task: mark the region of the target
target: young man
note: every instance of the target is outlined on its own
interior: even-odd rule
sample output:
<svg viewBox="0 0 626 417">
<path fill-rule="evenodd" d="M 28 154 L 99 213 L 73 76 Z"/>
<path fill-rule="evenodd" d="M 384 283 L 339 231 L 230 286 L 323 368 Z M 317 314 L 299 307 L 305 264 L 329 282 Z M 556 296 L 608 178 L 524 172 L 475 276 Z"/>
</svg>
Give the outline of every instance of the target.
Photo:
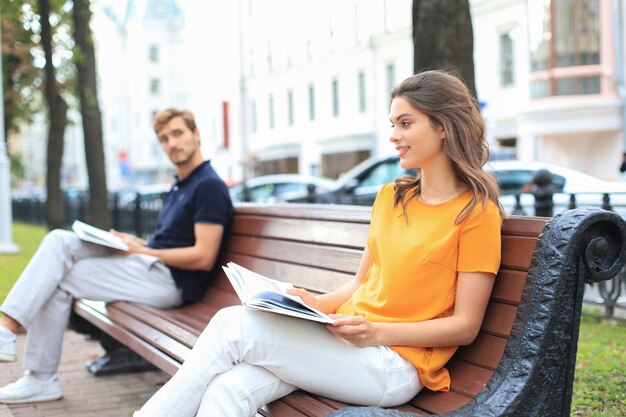
<svg viewBox="0 0 626 417">
<path fill-rule="evenodd" d="M 74 298 L 86 298 L 108 302 L 122 300 L 142 303 L 161 308 L 173 307 L 188 302 L 199 301 L 209 283 L 210 272 L 214 267 L 225 230 L 232 216 L 233 209 L 227 187 L 201 155 L 199 133 L 193 116 L 190 112 L 177 109 L 166 109 L 155 116 L 154 128 L 162 148 L 176 168 L 176 181 L 165 199 L 156 229 L 150 241 L 146 242 L 134 236 L 114 231 L 130 248 L 125 253 L 80 240 L 70 231 L 54 230 L 47 235 L 0 308 L 0 361 L 16 361 L 15 335 L 20 325 L 28 330 L 24 358 L 24 377 L 0 389 L 0 403 L 20 403 L 52 400 L 62 398 L 62 393 L 56 376 L 64 333 Z"/>
</svg>

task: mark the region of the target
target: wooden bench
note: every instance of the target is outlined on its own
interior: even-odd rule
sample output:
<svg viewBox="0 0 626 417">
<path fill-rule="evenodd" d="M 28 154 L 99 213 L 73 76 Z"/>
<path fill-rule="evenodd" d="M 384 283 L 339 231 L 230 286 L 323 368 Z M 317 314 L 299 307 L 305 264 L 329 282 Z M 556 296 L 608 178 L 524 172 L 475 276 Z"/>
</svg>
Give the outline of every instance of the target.
<svg viewBox="0 0 626 417">
<path fill-rule="evenodd" d="M 532 217 L 511 217 L 505 220 L 502 232 L 502 262 L 480 334 L 472 344 L 459 349 L 448 365 L 452 380 L 451 390 L 445 393 L 423 390 L 411 402 L 391 411 L 374 408 L 350 408 L 346 404 L 298 391 L 259 410 L 262 415 L 281 417 L 340 415 L 344 416 L 383 415 L 444 414 L 448 416 L 569 416 L 584 280 L 611 279 L 621 268 L 625 259 L 626 223 L 616 214 L 595 209 L 577 209 L 555 217 L 545 226 L 548 219 Z M 287 280 L 312 291 L 323 292 L 331 290 L 352 277 L 357 268 L 366 238 L 370 217 L 370 207 L 318 205 L 242 205 L 237 208 L 221 263 L 231 260 L 268 276 Z M 161 310 L 126 302 L 104 303 L 84 300 L 76 301 L 74 310 L 81 316 L 126 345 L 169 374 L 175 373 L 188 354 L 205 325 L 220 308 L 240 303 L 223 273 L 218 273 L 202 302 L 177 309 Z"/>
</svg>

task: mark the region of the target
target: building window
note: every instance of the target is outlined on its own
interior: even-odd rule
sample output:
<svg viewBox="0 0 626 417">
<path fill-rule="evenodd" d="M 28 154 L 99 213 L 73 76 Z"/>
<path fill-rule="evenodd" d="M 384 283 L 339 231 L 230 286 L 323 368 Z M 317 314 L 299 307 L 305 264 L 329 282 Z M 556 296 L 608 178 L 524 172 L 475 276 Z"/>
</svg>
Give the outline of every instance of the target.
<svg viewBox="0 0 626 417">
<path fill-rule="evenodd" d="M 251 126 L 252 132 L 257 132 L 258 128 L 257 123 L 257 110 L 256 101 L 252 101 L 251 104 Z"/>
<path fill-rule="evenodd" d="M 149 48 L 149 61 L 155 63 L 157 63 L 159 60 L 159 50 L 157 45 L 151 45 Z"/>
<path fill-rule="evenodd" d="M 288 125 L 291 126 L 294 124 L 294 110 L 293 95 L 293 91 L 290 89 L 287 94 L 287 98 L 288 118 Z"/>
<path fill-rule="evenodd" d="M 367 104 L 366 91 L 366 84 L 365 73 L 361 70 L 358 74 L 358 101 L 359 111 L 362 113 L 366 111 Z"/>
<path fill-rule="evenodd" d="M 309 112 L 309 120 L 314 122 L 315 118 L 315 86 L 311 83 L 308 88 L 308 92 Z"/>
<path fill-rule="evenodd" d="M 395 87 L 396 82 L 395 75 L 395 64 L 391 63 L 386 66 L 386 75 L 387 89 L 388 93 L 392 93 L 391 92 Z"/>
<path fill-rule="evenodd" d="M 600 5 L 607 4 L 594 0 L 539 0 L 529 3 L 529 39 L 531 59 L 531 98 L 578 94 L 600 94 Z M 559 72 L 550 71 L 559 67 Z"/>
<path fill-rule="evenodd" d="M 591 77 L 561 78 L 556 80 L 556 88 L 555 95 L 566 95 L 589 94 L 596 94 L 600 92 L 600 76 L 589 76 Z"/>
<path fill-rule="evenodd" d="M 338 80 L 333 78 L 332 83 L 332 113 L 333 117 L 337 117 L 339 114 L 339 87 Z"/>
<path fill-rule="evenodd" d="M 269 127 L 270 129 L 274 129 L 275 125 L 274 108 L 274 100 L 273 95 L 270 95 L 269 98 L 268 102 L 269 118 Z"/>
<path fill-rule="evenodd" d="M 509 86 L 514 84 L 514 41 L 511 32 L 500 34 L 500 78 L 501 86 Z"/>
<path fill-rule="evenodd" d="M 153 95 L 158 95 L 160 92 L 160 84 L 159 79 L 154 78 L 150 80 L 150 94 Z"/>
</svg>

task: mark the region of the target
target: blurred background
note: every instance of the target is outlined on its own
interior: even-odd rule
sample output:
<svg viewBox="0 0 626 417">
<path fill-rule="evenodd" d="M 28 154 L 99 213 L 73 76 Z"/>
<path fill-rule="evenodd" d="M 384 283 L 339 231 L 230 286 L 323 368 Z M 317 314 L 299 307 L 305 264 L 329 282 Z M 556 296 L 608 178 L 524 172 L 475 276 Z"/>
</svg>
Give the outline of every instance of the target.
<svg viewBox="0 0 626 417">
<path fill-rule="evenodd" d="M 394 152 L 389 142 L 388 97 L 392 87 L 421 68 L 444 68 L 458 71 L 475 91 L 484 116 L 493 160 L 516 159 L 520 164 L 509 178 L 520 171 L 523 178 L 504 194 L 521 193 L 538 168 L 523 165 L 529 161 L 561 166 L 611 182 L 618 181 L 626 144 L 624 8 L 621 0 L 320 0 L 312 2 L 281 0 L 194 1 L 190 0 L 1 0 L 5 141 L 10 161 L 13 200 L 35 197 L 45 201 L 57 186 L 47 175 L 55 175 L 65 198 L 95 194 L 123 203 L 142 193 L 155 195 L 167 191 L 174 172 L 152 131 L 152 116 L 170 105 L 194 111 L 201 134 L 203 153 L 229 185 L 241 185 L 232 191 L 235 200 L 276 201 L 304 201 L 370 204 L 380 184 L 403 174 L 394 160 L 370 168 Z M 99 106 L 99 129 L 89 130 L 89 104 Z M 90 90 L 79 75 L 92 64 L 94 90 Z M 289 174 L 258 181 L 243 192 L 241 183 L 254 177 Z M 316 196 L 326 191 L 342 189 L 350 198 Z M 58 224 L 59 215 L 48 212 L 48 226 Z M 365 160 L 365 172 L 345 174 Z M 93 63 L 79 38 L 84 36 L 86 47 L 94 47 Z M 61 142 L 49 140 L 62 124 Z M 79 30 L 81 18 L 88 21 L 86 34 Z M 50 95 L 47 80 L 53 80 L 57 89 Z M 101 154 L 90 144 L 101 141 Z M 57 122 L 62 107 L 66 123 Z M 570 192 L 589 193 L 588 186 Z M 103 205 L 93 204 L 86 215 Z M 615 194 L 626 190 L 612 187 Z"/>
</svg>

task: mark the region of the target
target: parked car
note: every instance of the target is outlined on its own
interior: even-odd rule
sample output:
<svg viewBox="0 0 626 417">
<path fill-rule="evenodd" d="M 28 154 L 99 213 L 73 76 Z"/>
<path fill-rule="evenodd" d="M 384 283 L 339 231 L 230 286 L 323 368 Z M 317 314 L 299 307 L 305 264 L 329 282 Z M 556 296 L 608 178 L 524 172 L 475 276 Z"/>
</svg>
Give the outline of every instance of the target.
<svg viewBox="0 0 626 417">
<path fill-rule="evenodd" d="M 296 174 L 275 174 L 251 178 L 244 183 L 233 186 L 229 188 L 231 199 L 235 202 L 255 202 L 270 203 L 281 202 L 293 199 L 304 198 L 311 193 L 324 192 L 333 188 L 334 184 L 333 180 L 327 178 Z"/>
<path fill-rule="evenodd" d="M 386 183 L 393 181 L 397 178 L 406 175 L 415 176 L 416 169 L 405 169 L 400 166 L 400 159 L 396 156 L 376 156 L 367 159 L 350 170 L 338 179 L 334 188 L 327 192 L 319 193 L 312 197 L 294 199 L 290 199 L 291 202 L 306 202 L 340 204 L 372 205 L 381 186 Z M 514 158 L 514 152 L 506 148 L 492 148 L 490 155 L 493 160 L 507 160 Z"/>
<path fill-rule="evenodd" d="M 507 212 L 513 212 L 515 205 L 515 195 L 521 193 L 520 200 L 522 206 L 527 214 L 533 214 L 534 198 L 530 193 L 533 188 L 533 178 L 536 172 L 541 169 L 547 169 L 553 176 L 553 186 L 556 193 L 553 198 L 555 207 L 554 214 L 567 209 L 570 203 L 570 197 L 574 195 L 577 206 L 602 207 L 604 195 L 608 194 L 614 210 L 622 215 L 626 215 L 626 183 L 605 181 L 572 169 L 552 164 L 528 161 L 491 161 L 484 168 L 494 175 L 501 189 L 501 195 L 500 200 Z"/>
<path fill-rule="evenodd" d="M 319 192 L 313 196 L 290 199 L 289 202 L 306 202 L 340 204 L 372 205 L 381 186 L 384 184 L 404 175 L 415 175 L 415 169 L 406 170 L 400 166 L 400 159 L 395 156 L 384 156 L 382 157 L 371 157 L 362 162 L 347 172 L 336 181 L 333 188 L 325 192 Z"/>
<path fill-rule="evenodd" d="M 143 206 L 152 204 L 156 202 L 159 210 L 164 197 L 171 188 L 173 184 L 163 183 L 151 184 L 137 186 L 133 188 L 122 189 L 113 193 L 117 195 L 117 203 L 119 207 L 128 208 L 133 209 L 138 197 Z"/>
</svg>

